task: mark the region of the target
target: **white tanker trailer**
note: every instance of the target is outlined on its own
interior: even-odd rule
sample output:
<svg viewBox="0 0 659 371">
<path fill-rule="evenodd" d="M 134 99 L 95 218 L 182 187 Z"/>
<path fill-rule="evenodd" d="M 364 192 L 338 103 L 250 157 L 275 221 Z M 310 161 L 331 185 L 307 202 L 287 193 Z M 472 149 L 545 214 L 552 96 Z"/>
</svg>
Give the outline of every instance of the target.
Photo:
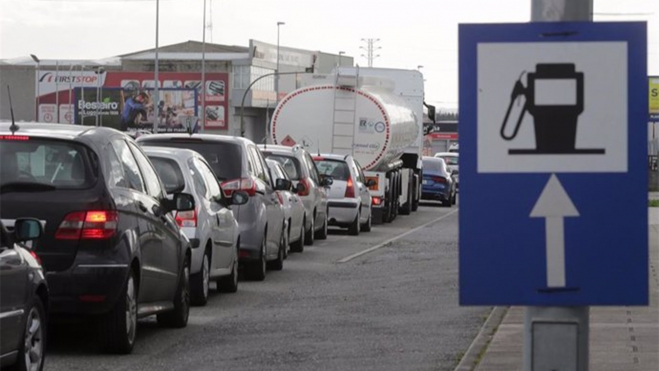
<svg viewBox="0 0 659 371">
<path fill-rule="evenodd" d="M 413 70 L 358 68 L 342 68 L 329 75 L 305 75 L 301 80 L 302 87 L 290 93 L 280 101 L 273 114 L 270 126 L 271 141 L 276 144 L 305 146 L 312 154 L 320 153 L 351 154 L 364 169 L 366 178 L 375 181 L 370 190 L 373 200 L 374 221 L 390 222 L 398 213 L 407 214 L 417 209 L 420 196 L 422 166 L 421 155 L 423 135 L 423 78 L 420 72 Z"/>
</svg>

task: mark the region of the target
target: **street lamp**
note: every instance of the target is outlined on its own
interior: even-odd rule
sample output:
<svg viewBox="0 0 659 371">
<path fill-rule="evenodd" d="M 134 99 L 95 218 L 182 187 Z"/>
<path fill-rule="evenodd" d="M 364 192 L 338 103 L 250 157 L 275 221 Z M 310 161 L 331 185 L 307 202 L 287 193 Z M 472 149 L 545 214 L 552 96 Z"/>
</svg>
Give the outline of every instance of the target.
<svg viewBox="0 0 659 371">
<path fill-rule="evenodd" d="M 156 114 L 153 123 L 153 133 L 157 133 L 159 114 L 159 76 L 159 60 L 158 56 L 159 18 L 159 0 L 156 0 L 156 19 L 155 42 L 155 57 L 154 76 L 155 84 L 153 102 L 151 102 L 156 104 L 154 108 Z"/>
<path fill-rule="evenodd" d="M 36 64 L 36 80 L 37 78 L 36 87 L 36 104 L 35 121 L 38 122 L 39 120 L 39 114 L 40 86 L 39 76 L 40 68 L 40 60 L 36 55 L 32 54 L 30 54 L 31 57 Z"/>
<path fill-rule="evenodd" d="M 206 118 L 207 118 L 205 105 L 206 101 L 206 90 L 205 67 L 205 52 L 206 18 L 206 0 L 203 0 L 203 20 L 202 43 L 202 49 L 201 72 L 202 78 L 201 89 L 202 113 L 201 111 L 202 122 L 201 131 L 203 132 L 206 127 Z"/>
<path fill-rule="evenodd" d="M 97 83 L 96 100 L 98 103 L 96 109 L 96 113 L 95 126 L 102 126 L 102 115 L 99 114 L 102 113 L 101 102 L 102 102 L 101 91 L 101 86 L 100 82 L 101 80 L 101 76 L 105 71 L 104 67 L 99 67 L 95 70 L 95 74 L 97 74 Z M 100 124 L 99 121 L 99 116 L 101 116 L 100 119 Z"/>
<path fill-rule="evenodd" d="M 279 97 L 279 64 L 280 56 L 279 58 L 280 42 L 280 26 L 285 25 L 285 22 L 277 22 L 277 54 L 275 79 L 276 87 L 275 85 L 276 95 L 276 102 L 278 105 Z"/>
</svg>

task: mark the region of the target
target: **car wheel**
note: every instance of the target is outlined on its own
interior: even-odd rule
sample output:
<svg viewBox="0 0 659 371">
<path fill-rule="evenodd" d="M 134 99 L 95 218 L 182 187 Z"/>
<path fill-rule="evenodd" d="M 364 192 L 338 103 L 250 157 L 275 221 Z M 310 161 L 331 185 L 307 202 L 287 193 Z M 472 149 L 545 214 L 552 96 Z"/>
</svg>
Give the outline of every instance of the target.
<svg viewBox="0 0 659 371">
<path fill-rule="evenodd" d="M 442 206 L 444 206 L 450 208 L 451 208 L 453 204 L 452 199 L 452 198 L 449 193 L 449 196 L 447 200 L 443 201 L 442 202 Z"/>
<path fill-rule="evenodd" d="M 189 286 L 189 263 L 186 258 L 179 280 L 178 286 L 174 300 L 174 310 L 156 315 L 158 324 L 165 327 L 182 328 L 187 326 L 189 315 L 190 299 Z"/>
<path fill-rule="evenodd" d="M 315 224 L 315 217 L 312 217 L 311 220 L 310 224 L 310 228 L 305 232 L 305 237 L 304 244 L 309 246 L 314 244 Z"/>
<path fill-rule="evenodd" d="M 207 303 L 209 294 L 210 278 L 210 255 L 208 250 L 206 250 L 202 259 L 201 271 L 199 273 L 195 274 L 190 277 L 191 303 L 198 306 L 203 306 Z"/>
<path fill-rule="evenodd" d="M 267 258 L 266 253 L 267 231 L 263 238 L 262 243 L 259 261 L 251 263 L 248 267 L 247 274 L 251 280 L 260 281 L 264 281 L 266 274 Z"/>
<path fill-rule="evenodd" d="M 300 235 L 298 241 L 295 242 L 290 244 L 291 248 L 291 252 L 303 252 L 304 248 L 305 240 L 306 236 L 305 235 L 305 229 L 304 227 L 306 223 L 306 219 L 304 219 L 302 225 L 302 229 L 301 227 Z"/>
<path fill-rule="evenodd" d="M 359 224 L 360 215 L 358 214 L 354 220 L 349 226 L 348 231 L 349 235 L 351 235 L 355 236 L 359 235 L 360 229 L 360 222 Z"/>
<path fill-rule="evenodd" d="M 229 276 L 224 277 L 220 278 L 217 283 L 217 287 L 218 291 L 225 293 L 233 293 L 237 292 L 238 288 L 239 276 L 239 271 L 238 267 L 239 265 L 238 256 L 238 252 L 232 266 L 232 270 Z M 239 251 L 239 245 L 236 250 Z"/>
<path fill-rule="evenodd" d="M 106 319 L 102 322 L 103 330 L 104 347 L 109 353 L 123 354 L 127 354 L 131 353 L 133 348 L 136 334 L 137 324 L 137 289 L 134 272 L 131 270 L 122 294 L 117 301 L 113 309 L 108 313 Z"/>
<path fill-rule="evenodd" d="M 284 252 L 286 248 L 287 243 L 286 240 L 286 234 L 283 230 L 280 239 L 280 243 L 279 245 L 277 259 L 273 261 L 268 263 L 269 268 L 273 270 L 279 271 L 283 269 L 284 259 Z"/>
<path fill-rule="evenodd" d="M 322 228 L 318 231 L 316 233 L 315 238 L 319 240 L 323 240 L 327 239 L 328 233 L 328 213 L 326 213 L 326 214 Z"/>
<path fill-rule="evenodd" d="M 17 370 L 24 371 L 42 371 L 45 357 L 46 339 L 46 331 L 47 331 L 45 310 L 41 300 L 36 294 L 29 308 L 24 328 L 23 340 L 20 345 L 16 367 Z"/>
<path fill-rule="evenodd" d="M 370 232 L 372 227 L 372 211 L 367 221 L 367 222 L 361 225 L 361 231 L 364 232 Z"/>
</svg>

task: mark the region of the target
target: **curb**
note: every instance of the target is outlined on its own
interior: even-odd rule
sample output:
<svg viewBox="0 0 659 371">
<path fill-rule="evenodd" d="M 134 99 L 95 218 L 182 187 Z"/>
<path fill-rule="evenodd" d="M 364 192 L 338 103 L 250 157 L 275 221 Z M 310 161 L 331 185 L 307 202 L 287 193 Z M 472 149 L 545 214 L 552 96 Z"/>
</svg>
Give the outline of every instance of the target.
<svg viewBox="0 0 659 371">
<path fill-rule="evenodd" d="M 487 349 L 489 344 L 508 311 L 509 307 L 504 307 L 498 306 L 493 308 L 484 324 L 455 369 L 453 371 L 471 371 L 475 369 L 481 357 Z"/>
</svg>

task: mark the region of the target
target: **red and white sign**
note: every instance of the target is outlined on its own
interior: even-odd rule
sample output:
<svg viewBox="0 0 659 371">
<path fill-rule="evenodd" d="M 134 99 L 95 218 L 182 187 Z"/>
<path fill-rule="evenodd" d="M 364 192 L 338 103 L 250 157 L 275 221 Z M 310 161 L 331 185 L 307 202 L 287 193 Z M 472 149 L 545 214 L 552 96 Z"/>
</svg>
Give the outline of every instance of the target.
<svg viewBox="0 0 659 371">
<path fill-rule="evenodd" d="M 37 83 L 38 87 L 35 87 L 41 96 L 54 93 L 57 91 L 68 91 L 70 86 L 73 89 L 77 87 L 97 87 L 99 83 L 103 86 L 106 74 L 97 75 L 94 71 L 71 71 L 71 73 L 68 71 L 39 71 L 37 77 Z"/>
<path fill-rule="evenodd" d="M 57 122 L 57 106 L 54 104 L 39 104 L 39 122 L 52 123 Z"/>
<path fill-rule="evenodd" d="M 458 138 L 458 133 L 433 133 L 428 136 L 434 140 L 457 140 Z"/>
</svg>

